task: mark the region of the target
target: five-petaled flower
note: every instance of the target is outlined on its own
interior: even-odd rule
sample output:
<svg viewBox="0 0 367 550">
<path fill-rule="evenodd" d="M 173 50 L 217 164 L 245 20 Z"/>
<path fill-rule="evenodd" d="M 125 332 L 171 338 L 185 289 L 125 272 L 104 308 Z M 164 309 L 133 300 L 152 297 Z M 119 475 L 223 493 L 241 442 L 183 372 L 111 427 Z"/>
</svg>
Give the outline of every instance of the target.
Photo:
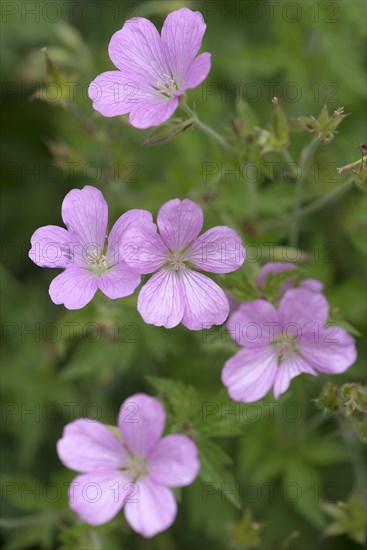
<svg viewBox="0 0 367 550">
<path fill-rule="evenodd" d="M 142 393 L 131 396 L 121 406 L 118 421 L 118 426 L 122 441 L 107 427 L 99 422 L 85 419 L 80 419 L 70 423 L 65 427 L 62 439 L 58 441 L 57 447 L 58 455 L 65 466 L 81 473 L 72 482 L 69 489 L 69 501 L 71 509 L 79 515 L 83 520 L 92 525 L 100 525 L 108 522 L 124 507 L 126 520 L 135 531 L 146 537 L 151 537 L 171 526 L 175 519 L 177 511 L 177 503 L 170 488 L 186 486 L 196 478 L 200 469 L 197 447 L 189 437 L 181 434 L 173 434 L 162 437 L 165 425 L 166 414 L 160 401 Z"/>
<path fill-rule="evenodd" d="M 287 291 L 280 300 L 278 310 L 273 304 L 261 299 L 241 304 L 230 317 L 227 326 L 231 336 L 237 343 L 244 347 L 226 362 L 222 374 L 222 381 L 227 388 L 230 396 L 236 401 L 251 402 L 262 399 L 272 387 L 276 399 L 287 390 L 292 379 L 303 372 L 316 376 L 318 371 L 330 374 L 339 374 L 348 369 L 356 359 L 355 339 L 339 326 L 324 327 L 328 319 L 329 307 L 325 295 L 306 288 L 296 288 Z"/>
<path fill-rule="evenodd" d="M 73 189 L 65 197 L 62 206 L 62 217 L 67 229 L 52 225 L 41 227 L 32 235 L 29 256 L 38 266 L 65 269 L 51 283 L 49 290 L 50 297 L 55 304 L 64 304 L 67 309 L 80 309 L 90 302 L 98 289 L 111 299 L 116 299 L 132 294 L 141 281 L 141 277 L 125 264 L 119 254 L 119 243 L 125 232 L 134 225 L 155 227 L 150 213 L 144 210 L 131 210 L 122 215 L 115 223 L 107 240 L 108 206 L 101 192 L 92 186 L 85 186 L 82 190 Z"/>
<path fill-rule="evenodd" d="M 156 273 L 142 288 L 138 300 L 138 310 L 146 323 L 172 328 L 181 322 L 190 330 L 199 330 L 224 323 L 230 310 L 228 300 L 222 289 L 210 279 L 196 270 L 202 270 L 214 273 L 227 273 L 238 269 L 245 261 L 245 251 L 240 238 L 233 229 L 226 226 L 216 226 L 198 237 L 203 225 L 203 213 L 201 207 L 189 199 L 182 200 L 174 199 L 164 204 L 159 210 L 157 221 L 160 234 L 148 227 L 132 228 L 125 234 L 123 241 L 125 251 L 131 243 L 131 248 L 125 257 L 125 262 L 140 274 Z"/>
<path fill-rule="evenodd" d="M 90 84 L 88 93 L 93 102 L 93 108 L 105 116 L 110 117 L 130 113 L 129 120 L 130 124 L 137 128 L 146 128 L 158 125 L 170 118 L 179 105 L 179 97 L 188 89 L 198 86 L 207 76 L 211 67 L 211 55 L 206 52 L 197 57 L 206 28 L 202 13 L 183 8 L 169 14 L 165 21 L 160 35 L 154 25 L 147 19 L 138 17 L 127 20 L 122 28 L 112 36 L 109 46 L 109 55 L 113 63 L 119 70 L 102 73 Z"/>
</svg>

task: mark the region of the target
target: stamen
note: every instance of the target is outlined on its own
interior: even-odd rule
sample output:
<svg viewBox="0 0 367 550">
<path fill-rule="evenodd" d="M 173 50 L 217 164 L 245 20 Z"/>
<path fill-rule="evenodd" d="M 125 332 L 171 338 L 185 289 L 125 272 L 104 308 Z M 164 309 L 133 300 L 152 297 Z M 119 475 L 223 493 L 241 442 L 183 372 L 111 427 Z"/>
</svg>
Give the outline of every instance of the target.
<svg viewBox="0 0 367 550">
<path fill-rule="evenodd" d="M 178 271 L 185 268 L 186 266 L 185 264 L 186 260 L 185 256 L 180 251 L 174 250 L 170 251 L 169 258 L 169 267 L 174 270 Z"/>
<path fill-rule="evenodd" d="M 166 97 L 170 99 L 173 98 L 178 89 L 177 83 L 171 75 L 169 75 L 163 74 L 164 80 L 158 80 L 156 86 L 156 90 L 160 93 Z"/>
</svg>

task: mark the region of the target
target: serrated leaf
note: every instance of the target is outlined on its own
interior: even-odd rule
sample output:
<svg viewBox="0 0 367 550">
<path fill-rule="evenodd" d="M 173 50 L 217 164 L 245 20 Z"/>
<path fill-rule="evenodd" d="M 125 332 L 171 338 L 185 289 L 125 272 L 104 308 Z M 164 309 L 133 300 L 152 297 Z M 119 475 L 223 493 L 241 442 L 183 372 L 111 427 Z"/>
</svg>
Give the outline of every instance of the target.
<svg viewBox="0 0 367 550">
<path fill-rule="evenodd" d="M 240 501 L 240 496 L 238 492 L 238 487 L 232 475 L 225 468 L 225 466 L 232 463 L 232 459 L 218 446 L 209 440 L 204 439 L 198 442 L 199 452 L 199 458 L 201 466 L 199 477 L 203 482 L 212 484 L 217 491 L 221 491 L 224 497 L 235 506 L 239 509 L 241 508 Z"/>
<path fill-rule="evenodd" d="M 224 278 L 222 284 L 226 290 L 238 300 L 241 301 L 251 301 L 256 299 L 260 297 L 260 292 L 251 281 L 246 271 L 242 269 Z"/>
<path fill-rule="evenodd" d="M 284 285 L 287 283 L 292 281 L 294 283 L 296 278 L 300 273 L 299 269 L 291 269 L 276 273 L 268 273 L 262 288 L 264 294 L 269 301 L 273 302 L 277 300 L 280 296 L 284 290 Z"/>
<path fill-rule="evenodd" d="M 177 422 L 183 422 L 195 419 L 197 416 L 201 406 L 200 400 L 197 392 L 195 388 L 191 386 L 188 386 L 179 381 L 152 376 L 146 376 L 148 381 L 159 393 L 158 397 L 167 404 L 172 413 L 173 419 Z"/>
</svg>

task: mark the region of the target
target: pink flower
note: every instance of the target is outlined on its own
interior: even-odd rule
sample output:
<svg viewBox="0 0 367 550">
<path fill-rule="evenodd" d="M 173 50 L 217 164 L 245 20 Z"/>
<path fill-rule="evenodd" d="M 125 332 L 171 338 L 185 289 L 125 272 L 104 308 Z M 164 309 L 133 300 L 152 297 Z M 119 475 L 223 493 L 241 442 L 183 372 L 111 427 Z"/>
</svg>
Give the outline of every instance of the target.
<svg viewBox="0 0 367 550">
<path fill-rule="evenodd" d="M 129 241 L 132 251 L 125 257 L 125 261 L 140 274 L 156 273 L 141 289 L 138 300 L 138 310 L 146 323 L 172 328 L 181 322 L 190 330 L 198 330 L 221 324 L 226 320 L 229 312 L 228 300 L 221 288 L 210 279 L 194 269 L 203 270 L 214 273 L 227 273 L 238 269 L 244 262 L 245 252 L 239 236 L 230 228 L 226 226 L 214 227 L 198 237 L 203 225 L 203 213 L 200 206 L 188 199 L 182 201 L 175 199 L 164 204 L 159 210 L 157 222 L 161 234 L 144 227 L 140 229 L 133 228 L 125 235 L 124 242 Z M 124 244 L 125 250 L 128 245 Z"/>
<path fill-rule="evenodd" d="M 62 217 L 67 229 L 56 226 L 45 226 L 37 229 L 32 236 L 29 256 L 39 267 L 60 268 L 65 270 L 51 282 L 49 290 L 50 297 L 55 304 L 64 304 L 67 309 L 80 309 L 90 302 L 98 289 L 112 300 L 130 295 L 140 283 L 141 277 L 130 269 L 119 257 L 119 243 L 125 231 L 136 224 L 155 227 L 150 213 L 143 210 L 131 210 L 122 215 L 114 225 L 107 240 L 108 206 L 101 192 L 92 186 L 85 186 L 82 190 L 73 189 L 65 197 L 62 206 Z"/>
<path fill-rule="evenodd" d="M 356 358 L 355 339 L 341 328 L 336 326 L 324 328 L 328 318 L 329 308 L 327 300 L 322 294 L 303 288 L 296 288 L 286 292 L 281 299 L 277 310 L 271 303 L 261 299 L 241 304 L 239 308 L 230 316 L 227 326 L 232 338 L 244 347 L 225 363 L 222 373 L 222 381 L 227 388 L 232 399 L 245 402 L 251 402 L 262 399 L 273 386 L 274 397 L 277 398 L 288 389 L 291 380 L 302 372 L 316 376 L 318 371 L 330 374 L 338 374 L 343 372 L 353 364 Z"/>
<path fill-rule="evenodd" d="M 166 416 L 162 404 L 156 399 L 142 393 L 136 394 L 125 400 L 121 407 L 118 420 L 118 426 L 122 441 L 108 428 L 99 422 L 82 419 L 69 423 L 64 430 L 63 437 L 57 443 L 58 455 L 65 466 L 81 473 L 72 482 L 69 489 L 69 502 L 71 509 L 90 525 L 99 525 L 109 522 L 124 506 L 126 520 L 135 531 L 146 537 L 151 537 L 171 526 L 175 519 L 177 511 L 177 503 L 170 488 L 188 485 L 196 478 L 200 469 L 196 446 L 189 437 L 179 434 L 168 435 L 162 438 Z"/>
<path fill-rule="evenodd" d="M 149 20 L 138 17 L 127 20 L 122 29 L 114 34 L 109 45 L 109 56 L 118 70 L 102 73 L 89 86 L 88 94 L 93 103 L 93 108 L 106 117 L 110 117 L 130 113 L 129 123 L 137 128 L 146 128 L 160 124 L 170 118 L 178 106 L 180 96 L 188 89 L 197 87 L 207 76 L 211 67 L 211 55 L 205 52 L 196 57 L 201 45 L 206 26 L 202 15 L 187 8 L 183 8 L 169 14 L 164 22 L 161 35 Z"/>
<path fill-rule="evenodd" d="M 269 262 L 262 267 L 259 273 L 257 282 L 260 289 L 262 288 L 265 282 L 266 278 L 269 273 L 276 274 L 288 270 L 293 270 L 298 268 L 294 263 L 280 262 Z M 323 284 L 319 281 L 315 279 L 306 279 L 300 282 L 300 288 L 307 288 L 312 291 L 317 292 L 323 292 Z M 294 280 L 289 281 L 285 282 L 282 288 L 282 294 L 294 286 Z"/>
</svg>

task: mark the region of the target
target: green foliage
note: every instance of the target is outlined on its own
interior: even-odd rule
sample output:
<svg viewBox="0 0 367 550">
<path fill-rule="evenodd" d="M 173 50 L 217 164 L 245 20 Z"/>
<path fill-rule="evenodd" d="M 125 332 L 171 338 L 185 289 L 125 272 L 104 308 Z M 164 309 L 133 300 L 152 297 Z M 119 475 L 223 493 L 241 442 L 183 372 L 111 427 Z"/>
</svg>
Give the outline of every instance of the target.
<svg viewBox="0 0 367 550">
<path fill-rule="evenodd" d="M 82 3 L 36 1 L 40 15 L 24 14 L 27 2 L 4 3 L 5 28 L 2 36 L 3 108 L 4 137 L 2 143 L 4 259 L 1 270 L 3 318 L 2 335 L 3 446 L 4 494 L 1 526 L 4 548 L 26 550 L 35 548 L 172 550 L 211 548 L 299 550 L 362 547 L 365 526 L 363 441 L 367 440 L 364 371 L 366 320 L 365 279 L 366 231 L 366 152 L 361 122 L 365 114 L 365 5 L 357 2 L 300 2 L 300 21 L 291 21 L 295 13 L 290 2 L 258 3 L 258 21 L 253 3 L 226 0 L 204 3 L 164 0 L 145 2 L 94 2 L 98 17 L 93 22 L 93 7 Z M 220 383 L 222 364 L 239 349 L 222 327 L 194 333 L 181 326 L 171 330 L 145 325 L 136 310 L 136 296 L 114 302 L 98 294 L 88 308 L 70 313 L 50 302 L 47 288 L 55 273 L 35 266 L 27 258 L 30 236 L 39 225 L 61 224 L 60 207 L 67 190 L 89 184 L 101 188 L 110 206 L 109 226 L 129 208 L 144 208 L 156 215 L 161 204 L 174 197 L 193 199 L 204 208 L 205 229 L 225 224 L 237 229 L 247 247 L 248 257 L 240 271 L 214 278 L 237 301 L 251 301 L 262 297 L 277 303 L 283 284 L 313 277 L 322 281 L 331 307 L 329 319 L 357 337 L 358 359 L 352 368 L 331 381 L 325 373 L 314 379 L 304 374 L 293 380 L 287 393 L 275 402 L 270 394 L 257 404 L 233 403 Z M 66 487 L 75 474 L 60 464 L 55 448 L 67 421 L 93 414 L 112 427 L 124 398 L 141 391 L 157 394 L 167 411 L 167 433 L 187 433 L 199 445 L 201 478 L 176 493 L 179 503 L 176 524 L 164 534 L 147 541 L 131 532 L 121 512 L 113 522 L 96 529 L 81 523 L 67 505 Z M 105 118 L 94 112 L 85 92 L 93 77 L 112 68 L 107 51 L 109 39 L 129 16 L 150 17 L 159 27 L 167 13 L 184 5 L 203 11 L 208 25 L 202 50 L 212 52 L 212 70 L 205 84 L 186 93 L 196 115 L 226 139 L 231 148 L 223 150 L 205 135 L 188 115 L 146 132 L 128 126 L 127 117 Z M 295 209 L 295 193 L 299 179 L 292 162 L 303 166 L 298 246 L 288 246 Z M 268 276 L 261 290 L 257 284 L 258 269 L 268 261 L 294 261 L 298 269 Z M 41 495 L 53 481 L 64 489 L 56 503 Z M 255 486 L 259 496 L 251 500 L 245 488 Z M 31 493 L 36 485 L 41 494 L 38 502 Z M 61 92 L 52 100 L 52 82 Z M 302 490 L 296 499 L 291 487 Z M 293 422 L 292 411 L 302 413 Z M 267 483 L 274 487 L 273 501 Z M 344 105 L 348 118 L 337 106 Z"/>
</svg>

